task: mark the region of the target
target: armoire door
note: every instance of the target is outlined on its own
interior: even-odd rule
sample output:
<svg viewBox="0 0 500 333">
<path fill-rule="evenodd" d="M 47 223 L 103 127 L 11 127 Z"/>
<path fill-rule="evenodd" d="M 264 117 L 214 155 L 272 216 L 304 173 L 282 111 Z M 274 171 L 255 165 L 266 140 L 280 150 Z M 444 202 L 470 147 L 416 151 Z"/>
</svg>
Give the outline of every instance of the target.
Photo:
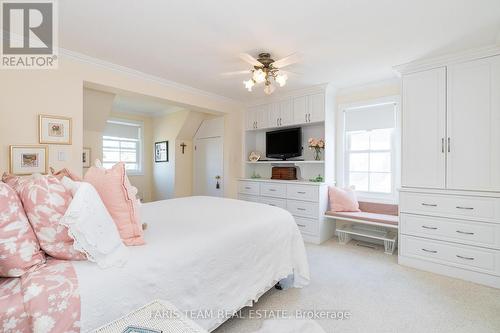
<svg viewBox="0 0 500 333">
<path fill-rule="evenodd" d="M 447 188 L 452 189 L 471 190 L 500 191 L 500 56 L 491 57 L 454 65 L 448 67 L 448 126 L 447 130 L 449 140 L 447 170 Z"/>
<path fill-rule="evenodd" d="M 308 96 L 308 122 L 319 122 L 324 121 L 325 117 L 325 96 L 322 92 L 321 94 L 316 94 Z"/>
<path fill-rule="evenodd" d="M 404 75 L 402 89 L 402 186 L 407 187 L 445 188 L 445 175 L 446 155 L 445 151 L 446 123 L 446 69 L 442 67 L 426 71 Z"/>
</svg>

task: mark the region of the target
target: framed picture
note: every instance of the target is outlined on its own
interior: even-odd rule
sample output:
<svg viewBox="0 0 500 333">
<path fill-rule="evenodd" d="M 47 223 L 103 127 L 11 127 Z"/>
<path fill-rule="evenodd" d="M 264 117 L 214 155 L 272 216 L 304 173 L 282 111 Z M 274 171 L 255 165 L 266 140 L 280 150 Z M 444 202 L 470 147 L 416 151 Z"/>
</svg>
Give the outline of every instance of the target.
<svg viewBox="0 0 500 333">
<path fill-rule="evenodd" d="M 48 147 L 41 145 L 10 145 L 10 160 L 9 164 L 10 166 L 9 171 L 11 174 L 22 175 L 27 175 L 35 173 L 39 173 L 46 174 L 48 171 Z"/>
<path fill-rule="evenodd" d="M 39 115 L 39 143 L 48 144 L 65 144 L 69 145 L 72 141 L 72 119 L 64 117 L 57 116 L 43 115 Z"/>
<path fill-rule="evenodd" d="M 82 154 L 82 159 L 83 167 L 85 168 L 89 168 L 91 165 L 91 149 L 89 148 L 85 148 L 84 146 Z"/>
<path fill-rule="evenodd" d="M 160 142 L 156 142 L 155 145 L 155 162 L 168 162 L 168 141 L 164 141 Z"/>
</svg>

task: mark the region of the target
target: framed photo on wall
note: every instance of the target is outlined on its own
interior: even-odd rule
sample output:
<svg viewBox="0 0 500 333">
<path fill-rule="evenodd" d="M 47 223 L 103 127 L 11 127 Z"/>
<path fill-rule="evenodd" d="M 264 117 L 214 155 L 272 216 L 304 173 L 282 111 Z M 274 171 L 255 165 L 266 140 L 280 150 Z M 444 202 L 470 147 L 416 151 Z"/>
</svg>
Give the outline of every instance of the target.
<svg viewBox="0 0 500 333">
<path fill-rule="evenodd" d="M 71 144 L 72 140 L 72 119 L 70 118 L 57 116 L 43 115 L 39 115 L 39 143 L 48 144 L 56 144 L 67 145 Z"/>
<path fill-rule="evenodd" d="M 83 167 L 86 168 L 90 168 L 91 164 L 91 149 L 89 148 L 84 147 L 83 150 L 82 155 L 82 159 Z"/>
<path fill-rule="evenodd" d="M 155 162 L 168 162 L 168 141 L 163 141 L 159 142 L 155 142 Z"/>
<path fill-rule="evenodd" d="M 48 171 L 48 147 L 43 145 L 11 145 L 10 150 L 9 173 L 17 175 L 29 175 L 35 173 L 39 173 L 46 174 Z"/>
</svg>

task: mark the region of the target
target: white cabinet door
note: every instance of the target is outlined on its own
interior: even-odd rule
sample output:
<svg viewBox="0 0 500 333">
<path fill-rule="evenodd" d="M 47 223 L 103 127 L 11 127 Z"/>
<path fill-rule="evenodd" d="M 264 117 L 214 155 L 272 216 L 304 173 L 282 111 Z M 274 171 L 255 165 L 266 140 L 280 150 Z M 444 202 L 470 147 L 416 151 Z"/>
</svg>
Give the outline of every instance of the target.
<svg viewBox="0 0 500 333">
<path fill-rule="evenodd" d="M 292 101 L 291 99 L 288 99 L 283 101 L 279 102 L 280 116 L 280 126 L 286 126 L 294 124 L 294 117 Z"/>
<path fill-rule="evenodd" d="M 325 96 L 322 92 L 321 94 L 316 94 L 308 96 L 308 122 L 319 122 L 324 121 L 325 117 Z"/>
<path fill-rule="evenodd" d="M 280 126 L 280 122 L 281 114 L 280 107 L 279 103 L 273 103 L 269 105 L 269 127 L 278 127 Z"/>
<path fill-rule="evenodd" d="M 245 126 L 246 130 L 255 130 L 256 128 L 256 113 L 258 112 L 258 108 L 256 107 L 250 107 L 252 108 L 248 108 L 245 113 Z"/>
<path fill-rule="evenodd" d="M 443 67 L 421 72 L 410 74 L 403 76 L 402 99 L 403 106 L 402 117 L 402 186 L 410 187 L 445 188 L 445 174 L 446 144 L 445 140 L 446 118 L 446 69 Z"/>
<path fill-rule="evenodd" d="M 448 70 L 448 135 L 449 140 L 447 170 L 447 188 L 452 189 L 496 191 L 500 190 L 500 56 L 496 56 L 450 66 Z"/>
<path fill-rule="evenodd" d="M 307 96 L 300 96 L 302 97 L 297 97 L 293 99 L 293 115 L 294 123 L 297 124 L 307 123 L 308 118 L 307 117 L 308 113 L 307 111 L 308 107 L 308 103 Z"/>
</svg>

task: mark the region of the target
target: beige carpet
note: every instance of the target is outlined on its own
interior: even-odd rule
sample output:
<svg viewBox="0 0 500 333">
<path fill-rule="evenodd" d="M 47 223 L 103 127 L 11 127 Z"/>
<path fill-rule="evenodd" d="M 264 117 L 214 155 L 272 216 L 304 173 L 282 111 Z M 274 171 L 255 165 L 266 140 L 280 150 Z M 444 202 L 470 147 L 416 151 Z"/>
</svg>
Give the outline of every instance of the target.
<svg viewBox="0 0 500 333">
<path fill-rule="evenodd" d="M 397 265 L 397 255 L 389 256 L 380 251 L 359 247 L 352 241 L 347 245 L 341 245 L 335 240 L 331 240 L 321 245 L 307 245 L 312 280 L 310 285 L 303 289 L 289 289 L 285 291 L 271 290 L 260 299 L 253 310 L 286 310 L 289 314 L 301 309 L 334 310 L 349 310 L 353 316 L 348 320 L 317 320 L 327 333 L 336 332 L 467 332 L 500 332 L 500 290 Z M 215 333 L 241 333 L 254 332 L 260 328 L 262 321 L 257 319 L 249 319 L 233 318 L 217 329 Z"/>
</svg>

